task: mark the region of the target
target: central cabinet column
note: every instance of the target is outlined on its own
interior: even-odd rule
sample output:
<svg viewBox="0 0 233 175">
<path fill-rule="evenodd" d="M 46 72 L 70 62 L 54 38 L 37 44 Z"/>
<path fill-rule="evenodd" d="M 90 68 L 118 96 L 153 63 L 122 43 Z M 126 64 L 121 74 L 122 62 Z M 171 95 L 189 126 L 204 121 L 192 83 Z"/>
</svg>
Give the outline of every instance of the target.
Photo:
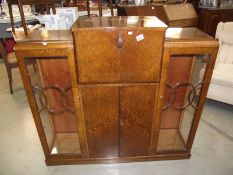
<svg viewBox="0 0 233 175">
<path fill-rule="evenodd" d="M 154 121 L 157 101 L 161 67 L 162 55 L 162 51 L 166 26 L 155 17 L 135 17 L 130 20 L 127 18 L 116 19 L 112 18 L 93 18 L 86 20 L 78 20 L 72 29 L 74 36 L 76 51 L 76 59 L 78 79 L 78 86 L 80 89 L 80 95 L 86 128 L 88 147 L 91 158 L 102 158 L 125 157 L 144 156 L 149 155 L 152 127 Z M 131 25 L 132 21 L 136 21 L 136 23 Z"/>
</svg>

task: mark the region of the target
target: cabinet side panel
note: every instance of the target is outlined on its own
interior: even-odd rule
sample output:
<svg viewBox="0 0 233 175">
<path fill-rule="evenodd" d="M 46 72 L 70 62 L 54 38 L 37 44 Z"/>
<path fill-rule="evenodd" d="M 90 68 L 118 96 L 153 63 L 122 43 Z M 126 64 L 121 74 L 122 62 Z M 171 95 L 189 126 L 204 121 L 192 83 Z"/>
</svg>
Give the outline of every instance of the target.
<svg viewBox="0 0 233 175">
<path fill-rule="evenodd" d="M 120 92 L 120 156 L 124 157 L 125 156 L 145 156 L 149 154 L 148 151 L 150 144 L 151 133 L 153 116 L 154 110 L 154 106 L 156 98 L 157 85 L 138 85 L 136 86 L 127 86 L 121 87 Z"/>
<path fill-rule="evenodd" d="M 111 30 L 107 31 L 97 30 L 96 31 L 92 30 L 86 30 L 75 33 L 76 53 L 78 61 L 78 69 L 79 78 L 78 76 L 79 83 L 98 83 L 115 82 L 119 82 L 119 71 L 118 73 L 119 61 L 118 55 L 119 53 L 117 47 L 117 33 Z"/>
<path fill-rule="evenodd" d="M 83 101 L 84 116 L 86 125 L 88 144 L 91 158 L 97 158 L 118 157 L 118 124 L 119 102 L 118 96 L 119 91 L 117 86 L 90 86 L 88 87 L 86 86 L 81 88 L 81 92 Z"/>
</svg>

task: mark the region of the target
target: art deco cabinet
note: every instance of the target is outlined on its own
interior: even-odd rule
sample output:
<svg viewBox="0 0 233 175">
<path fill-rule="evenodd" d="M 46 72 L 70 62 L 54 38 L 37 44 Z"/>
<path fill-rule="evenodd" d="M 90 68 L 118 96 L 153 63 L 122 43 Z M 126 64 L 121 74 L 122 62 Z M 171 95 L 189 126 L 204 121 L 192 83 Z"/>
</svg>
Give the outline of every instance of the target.
<svg viewBox="0 0 233 175">
<path fill-rule="evenodd" d="M 83 163 L 123 162 L 189 158 L 192 145 L 204 103 L 215 61 L 218 46 L 217 42 L 205 34 L 194 28 L 180 29 L 182 28 L 167 29 L 165 25 L 155 17 L 115 17 L 90 18 L 78 20 L 72 27 L 72 33 L 68 31 L 39 31 L 31 32 L 27 38 L 16 33 L 15 38 L 17 42 L 16 51 L 18 62 L 32 112 L 45 155 L 47 165 Z M 36 72 L 28 62 L 36 62 L 37 67 Z M 204 74 L 200 74 L 201 68 L 205 68 Z"/>
</svg>

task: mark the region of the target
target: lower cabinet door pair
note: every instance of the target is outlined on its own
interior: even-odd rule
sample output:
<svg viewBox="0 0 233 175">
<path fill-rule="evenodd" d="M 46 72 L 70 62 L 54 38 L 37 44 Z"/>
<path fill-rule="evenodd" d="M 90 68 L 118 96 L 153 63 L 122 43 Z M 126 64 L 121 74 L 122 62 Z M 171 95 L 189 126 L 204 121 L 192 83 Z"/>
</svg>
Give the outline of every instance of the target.
<svg viewBox="0 0 233 175">
<path fill-rule="evenodd" d="M 144 85 L 129 85 L 115 86 L 111 85 L 101 86 L 86 86 L 81 88 L 81 92 L 83 104 L 84 116 L 89 150 L 91 158 L 119 157 L 136 156 L 145 156 L 149 154 L 150 143 L 152 126 L 156 100 L 157 88 L 157 84 L 146 84 Z"/>
</svg>

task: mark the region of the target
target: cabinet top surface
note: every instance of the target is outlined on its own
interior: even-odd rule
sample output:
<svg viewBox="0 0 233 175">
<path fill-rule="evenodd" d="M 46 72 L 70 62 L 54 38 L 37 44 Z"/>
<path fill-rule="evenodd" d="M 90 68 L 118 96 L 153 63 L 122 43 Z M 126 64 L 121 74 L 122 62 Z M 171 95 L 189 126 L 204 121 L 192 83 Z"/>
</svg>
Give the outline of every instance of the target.
<svg viewBox="0 0 233 175">
<path fill-rule="evenodd" d="M 23 32 L 18 32 L 14 34 L 15 41 L 18 43 L 30 43 L 28 44 L 35 43 L 41 43 L 45 42 L 54 43 L 68 43 L 72 44 L 73 40 L 72 36 L 72 32 L 68 30 L 65 31 L 59 30 L 54 31 L 50 30 L 45 30 L 41 31 L 33 31 L 29 32 L 29 34 L 26 38 Z M 202 43 L 207 43 L 205 42 L 212 43 L 216 45 L 217 45 L 218 42 L 208 35 L 201 31 L 196 28 L 168 28 L 166 31 L 165 39 L 165 43 L 188 43 L 186 42 L 193 43 L 197 42 Z M 123 18 L 124 23 L 127 23 L 127 18 Z M 100 23 L 100 18 L 95 18 L 95 20 L 99 20 Z M 151 21 L 152 25 L 153 25 L 153 20 Z M 150 17 L 146 19 L 150 20 Z M 136 18 L 131 18 L 134 19 L 138 19 Z M 90 24 L 89 22 L 86 23 Z"/>
<path fill-rule="evenodd" d="M 169 28 L 166 30 L 165 43 L 166 46 L 170 45 L 175 47 L 177 44 L 185 46 L 185 44 L 193 45 L 193 46 L 195 45 L 199 47 L 207 47 L 205 46 L 212 47 L 218 47 L 218 41 L 214 39 L 210 36 L 196 28 L 190 27 L 192 28 Z"/>
<path fill-rule="evenodd" d="M 52 42 L 57 43 L 57 42 L 61 43 L 68 42 L 73 42 L 72 33 L 68 30 L 36 30 L 32 31 L 29 31 L 28 37 L 27 35 L 26 38 L 24 32 L 17 32 L 14 34 L 14 38 L 16 42 L 31 42 L 35 43 L 48 42 Z"/>
<path fill-rule="evenodd" d="M 120 17 L 94 17 L 83 19 L 79 19 L 74 23 L 72 27 L 72 31 L 84 30 L 86 29 L 90 30 L 91 29 L 95 29 L 95 31 L 98 27 L 99 29 L 106 28 L 117 28 L 121 29 L 126 28 L 132 28 L 134 27 L 139 28 L 160 29 L 165 30 L 167 26 L 166 24 L 165 24 L 156 17 L 154 16 L 147 16 L 143 17 L 137 16 L 124 16 Z"/>
<path fill-rule="evenodd" d="M 165 39 L 166 37 L 166 42 L 178 42 L 187 41 L 191 42 L 202 41 L 204 42 L 207 41 L 218 42 L 213 38 L 205 33 L 194 27 L 190 27 L 184 28 L 175 27 L 173 28 L 169 28 L 166 30 L 166 34 Z"/>
<path fill-rule="evenodd" d="M 206 41 L 215 40 L 212 37 L 206 34 L 198 29 L 193 27 L 187 28 L 181 28 L 176 27 L 172 28 L 168 28 L 166 31 L 166 34 L 165 39 L 166 37 L 166 41 L 183 40 L 197 41 L 198 40 Z"/>
</svg>

